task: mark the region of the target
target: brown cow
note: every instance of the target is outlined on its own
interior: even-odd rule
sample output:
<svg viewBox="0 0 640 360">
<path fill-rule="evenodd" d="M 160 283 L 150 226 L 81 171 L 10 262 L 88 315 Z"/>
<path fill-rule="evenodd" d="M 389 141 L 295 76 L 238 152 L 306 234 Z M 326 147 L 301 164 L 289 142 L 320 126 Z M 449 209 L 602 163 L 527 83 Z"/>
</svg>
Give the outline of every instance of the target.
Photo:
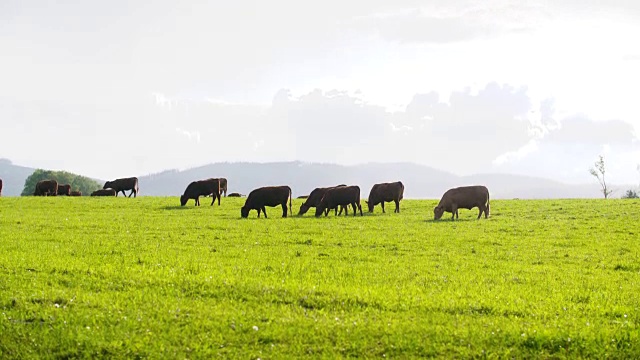
<svg viewBox="0 0 640 360">
<path fill-rule="evenodd" d="M 216 197 L 218 200 L 218 205 L 220 205 L 220 187 L 221 183 L 219 179 L 210 178 L 205 180 L 194 181 L 189 184 L 185 190 L 183 195 L 181 195 L 180 200 L 181 206 L 185 206 L 189 199 L 195 199 L 195 206 L 200 206 L 199 196 L 205 196 L 211 194 L 212 196 L 212 201 L 211 205 L 215 204 Z"/>
<path fill-rule="evenodd" d="M 63 195 L 70 196 L 71 194 L 71 185 L 67 184 L 59 184 L 58 186 L 57 195 Z"/>
<path fill-rule="evenodd" d="M 485 218 L 488 218 L 490 211 L 490 201 L 488 189 L 485 186 L 477 185 L 475 186 L 468 186 L 449 189 L 443 195 L 439 203 L 434 209 L 434 220 L 440 219 L 445 211 L 452 213 L 452 220 L 458 217 L 458 209 L 462 208 L 471 210 L 470 209 L 478 206 L 480 212 L 477 218 L 479 220 L 484 211 Z"/>
<path fill-rule="evenodd" d="M 100 189 L 93 192 L 92 192 L 90 196 L 117 196 L 117 193 L 115 189 L 107 188 L 109 189 Z"/>
<path fill-rule="evenodd" d="M 400 211 L 400 200 L 403 200 L 404 185 L 399 181 L 391 183 L 381 183 L 373 185 L 369 195 L 368 201 L 365 201 L 368 206 L 369 213 L 372 213 L 376 204 L 380 204 L 384 214 L 385 212 L 384 203 L 394 201 L 396 206 L 394 212 L 399 213 Z"/>
<path fill-rule="evenodd" d="M 71 191 L 70 196 L 82 196 L 82 192 L 78 190 L 74 190 L 76 191 Z"/>
<path fill-rule="evenodd" d="M 306 200 L 301 206 L 298 214 L 299 216 L 303 215 L 308 211 L 310 207 L 317 207 L 320 203 L 323 197 L 327 191 L 336 187 L 347 186 L 344 184 L 333 187 L 315 188 L 309 195 Z M 347 212 L 347 206 L 343 205 L 340 208 L 340 215 L 343 211 Z M 326 207 L 325 212 L 325 216 L 330 209 Z M 337 212 L 337 205 L 334 210 Z"/>
<path fill-rule="evenodd" d="M 283 213 L 282 217 L 287 217 L 287 199 L 289 202 L 289 212 L 291 212 L 291 188 L 288 186 L 271 186 L 265 187 L 258 188 L 250 192 L 246 200 L 244 205 L 241 209 L 241 218 L 247 218 L 250 210 L 256 209 L 258 213 L 258 219 L 260 216 L 260 211 L 264 213 L 265 218 L 267 219 L 266 206 L 274 207 L 278 205 L 282 205 Z"/>
<path fill-rule="evenodd" d="M 56 196 L 58 191 L 58 184 L 56 180 L 42 180 L 37 183 L 35 187 L 34 196 Z"/>
<path fill-rule="evenodd" d="M 224 193 L 225 198 L 227 195 L 227 179 L 225 178 L 219 178 L 220 186 L 220 194 Z"/>
<path fill-rule="evenodd" d="M 125 190 L 131 190 L 129 197 L 133 194 L 136 198 L 139 191 L 138 178 L 136 177 L 132 177 L 130 178 L 124 178 L 118 179 L 111 181 L 107 181 L 103 187 L 103 189 L 108 189 L 110 188 L 116 190 L 116 197 L 119 192 L 122 192 L 125 197 L 126 195 Z"/>
<path fill-rule="evenodd" d="M 343 205 L 347 206 L 352 205 L 355 217 L 358 208 L 362 217 L 363 216 L 362 209 L 360 202 L 360 190 L 359 186 L 339 186 L 330 189 L 327 191 L 316 208 L 315 216 L 317 217 L 321 216 L 324 211 L 326 217 L 327 215 L 324 209 L 336 209 L 338 206 Z M 345 217 L 347 214 L 345 210 Z"/>
<path fill-rule="evenodd" d="M 0 196 L 2 195 L 2 191 L 3 183 L 2 179 L 0 179 Z"/>
</svg>

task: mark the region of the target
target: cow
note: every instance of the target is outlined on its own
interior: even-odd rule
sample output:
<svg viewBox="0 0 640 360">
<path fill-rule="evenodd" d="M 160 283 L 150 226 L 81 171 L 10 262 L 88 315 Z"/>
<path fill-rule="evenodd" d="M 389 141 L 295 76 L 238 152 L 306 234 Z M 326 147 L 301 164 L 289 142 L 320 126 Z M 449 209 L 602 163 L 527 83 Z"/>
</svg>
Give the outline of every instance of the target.
<svg viewBox="0 0 640 360">
<path fill-rule="evenodd" d="M 289 202 L 289 212 L 291 212 L 291 188 L 288 186 L 269 186 L 255 189 L 249 193 L 244 205 L 241 209 L 241 218 L 247 218 L 250 211 L 254 209 L 257 210 L 259 219 L 261 210 L 264 214 L 267 219 L 266 206 L 274 207 L 278 205 L 282 205 L 283 213 L 282 217 L 287 217 L 287 199 Z"/>
<path fill-rule="evenodd" d="M 3 183 L 2 179 L 0 179 L 0 196 L 2 195 L 2 191 Z"/>
<path fill-rule="evenodd" d="M 358 208 L 362 217 L 363 216 L 362 209 L 360 202 L 360 190 L 359 186 L 338 186 L 328 190 L 324 195 L 316 208 L 315 216 L 317 217 L 321 216 L 324 211 L 326 217 L 327 214 L 324 209 L 336 209 L 338 206 L 343 205 L 347 206 L 352 205 L 355 217 Z M 345 217 L 347 214 L 345 211 Z"/>
<path fill-rule="evenodd" d="M 71 191 L 70 196 L 82 196 L 82 192 L 78 190 L 74 190 L 76 191 Z"/>
<path fill-rule="evenodd" d="M 303 195 L 296 197 L 296 199 L 308 199 L 309 197 L 309 195 Z"/>
<path fill-rule="evenodd" d="M 189 184 L 185 190 L 183 195 L 181 195 L 180 200 L 181 206 L 185 206 L 189 199 L 195 199 L 195 206 L 200 206 L 199 196 L 205 196 L 211 194 L 212 196 L 212 201 L 211 205 L 215 204 L 216 197 L 218 200 L 218 205 L 220 205 L 220 190 L 221 183 L 220 179 L 208 178 L 210 179 L 194 181 Z"/>
<path fill-rule="evenodd" d="M 107 181 L 103 187 L 103 189 L 108 189 L 110 188 L 116 190 L 116 197 L 119 192 L 123 192 L 123 196 L 126 196 L 125 190 L 131 190 L 131 191 L 128 197 L 131 197 L 132 193 L 136 198 L 139 191 L 138 178 L 136 177 L 132 177 L 130 178 L 124 178 L 118 179 L 111 181 Z"/>
<path fill-rule="evenodd" d="M 367 201 L 365 201 L 368 207 L 369 212 L 373 214 L 374 207 L 380 203 L 383 213 L 385 213 L 384 203 L 393 201 L 395 204 L 395 213 L 400 213 L 400 201 L 403 199 L 404 185 L 399 181 L 391 183 L 381 183 L 373 185 Z"/>
<path fill-rule="evenodd" d="M 93 192 L 92 192 L 90 196 L 117 196 L 117 193 L 115 189 L 107 188 L 109 189 L 100 189 Z"/>
<path fill-rule="evenodd" d="M 235 192 L 233 193 L 228 194 L 228 197 L 240 197 L 245 196 L 239 193 Z"/>
<path fill-rule="evenodd" d="M 35 187 L 34 196 L 56 196 L 58 191 L 58 182 L 55 180 L 42 180 L 37 183 Z"/>
<path fill-rule="evenodd" d="M 220 190 L 219 192 L 220 194 L 224 192 L 224 196 L 227 197 L 227 179 L 225 178 L 219 178 L 220 186 Z"/>
<path fill-rule="evenodd" d="M 310 207 L 317 207 L 325 194 L 329 190 L 336 187 L 325 187 L 323 188 L 316 188 L 306 197 L 306 201 L 301 205 L 298 215 L 300 216 L 306 214 Z M 347 207 L 343 204 L 340 208 L 340 214 L 342 214 L 342 211 L 346 211 Z M 325 215 L 331 209 L 327 208 L 325 210 Z M 337 187 L 346 186 L 345 184 L 335 186 Z M 335 209 L 337 212 L 337 205 Z"/>
<path fill-rule="evenodd" d="M 462 208 L 470 210 L 475 207 L 479 207 L 479 214 L 477 219 L 480 219 L 483 211 L 487 219 L 490 212 L 490 200 L 488 188 L 479 184 L 475 186 L 467 186 L 449 189 L 443 195 L 439 203 L 434 209 L 434 220 L 439 220 L 445 211 L 453 213 L 451 219 L 458 218 L 458 209 Z"/>
<path fill-rule="evenodd" d="M 59 184 L 58 186 L 57 195 L 63 195 L 70 196 L 71 194 L 71 185 L 67 184 Z"/>
</svg>

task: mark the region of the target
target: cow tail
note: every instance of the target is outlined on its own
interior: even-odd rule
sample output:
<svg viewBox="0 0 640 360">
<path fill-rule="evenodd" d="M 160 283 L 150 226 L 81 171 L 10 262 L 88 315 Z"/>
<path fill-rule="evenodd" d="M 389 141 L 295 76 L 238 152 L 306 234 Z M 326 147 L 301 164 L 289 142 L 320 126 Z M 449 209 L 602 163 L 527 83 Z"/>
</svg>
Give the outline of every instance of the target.
<svg viewBox="0 0 640 360">
<path fill-rule="evenodd" d="M 292 191 L 290 187 L 289 190 L 289 213 L 292 214 L 293 214 L 292 211 Z"/>
<path fill-rule="evenodd" d="M 490 214 L 490 196 L 488 192 L 487 195 L 487 208 L 486 213 L 487 211 L 487 216 L 491 215 Z"/>
</svg>

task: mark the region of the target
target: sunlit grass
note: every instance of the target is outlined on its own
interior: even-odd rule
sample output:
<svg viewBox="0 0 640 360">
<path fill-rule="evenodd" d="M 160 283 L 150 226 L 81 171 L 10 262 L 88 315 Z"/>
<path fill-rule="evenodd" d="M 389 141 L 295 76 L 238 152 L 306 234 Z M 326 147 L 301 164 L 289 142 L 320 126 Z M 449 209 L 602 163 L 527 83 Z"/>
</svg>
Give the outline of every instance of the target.
<svg viewBox="0 0 640 360">
<path fill-rule="evenodd" d="M 640 288 L 640 202 L 633 200 L 587 200 L 507 201 L 491 200 L 491 218 L 476 220 L 477 210 L 460 210 L 460 221 L 451 222 L 447 212 L 441 221 L 431 221 L 437 200 L 403 200 L 401 214 L 375 212 L 361 217 L 281 217 L 281 208 L 267 208 L 269 219 L 257 218 L 254 210 L 248 219 L 239 219 L 243 199 L 223 197 L 222 206 L 179 206 L 179 198 L 0 198 L 0 358 L 51 357 L 196 357 L 273 358 L 365 356 L 370 357 L 601 357 L 632 358 L 640 356 L 637 320 Z M 303 200 L 294 200 L 294 214 Z"/>
</svg>

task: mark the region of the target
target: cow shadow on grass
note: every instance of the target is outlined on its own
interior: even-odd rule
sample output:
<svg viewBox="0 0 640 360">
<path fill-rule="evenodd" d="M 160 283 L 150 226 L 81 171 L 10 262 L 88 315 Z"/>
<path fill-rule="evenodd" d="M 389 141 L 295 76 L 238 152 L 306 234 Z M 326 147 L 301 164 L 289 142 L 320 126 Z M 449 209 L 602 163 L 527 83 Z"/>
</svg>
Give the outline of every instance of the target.
<svg viewBox="0 0 640 360">
<path fill-rule="evenodd" d="M 186 210 L 190 208 L 192 208 L 195 206 L 187 207 L 189 206 L 172 205 L 168 205 L 161 208 L 164 210 Z"/>
</svg>

